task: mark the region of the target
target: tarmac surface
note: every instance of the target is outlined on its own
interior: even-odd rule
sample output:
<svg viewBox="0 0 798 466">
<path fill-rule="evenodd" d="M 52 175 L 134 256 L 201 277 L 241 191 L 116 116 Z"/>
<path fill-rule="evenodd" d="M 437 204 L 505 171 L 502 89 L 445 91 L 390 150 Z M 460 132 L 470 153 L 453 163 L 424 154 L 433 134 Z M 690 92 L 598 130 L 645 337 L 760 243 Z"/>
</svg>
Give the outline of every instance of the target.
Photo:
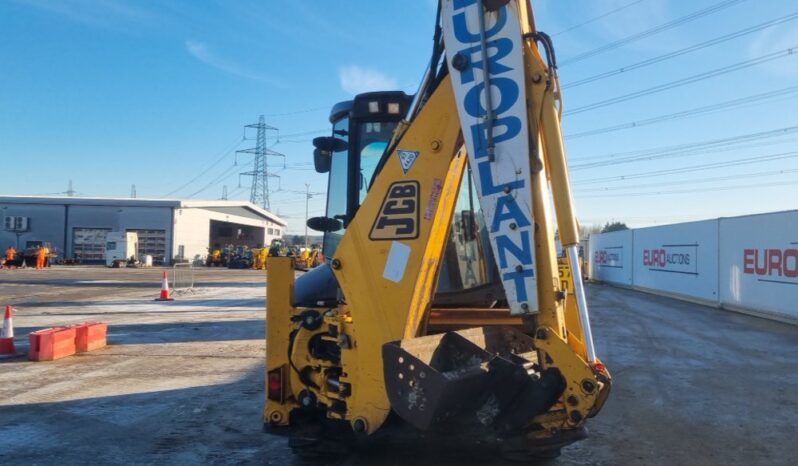
<svg viewBox="0 0 798 466">
<path fill-rule="evenodd" d="M 0 464 L 360 464 L 505 464 L 488 452 L 471 451 L 430 452 L 415 444 L 381 449 L 333 461 L 303 461 L 292 455 L 285 438 L 262 433 L 265 281 L 264 271 L 197 269 L 195 290 L 167 303 L 156 302 L 162 269 L 111 269 L 84 267 L 56 267 L 48 270 L 0 270 L 0 304 L 13 304 L 18 352 L 27 352 L 27 333 L 42 328 L 98 319 L 109 323 L 108 348 L 51 362 L 28 362 L 24 356 L 0 359 Z M 699 465 L 795 464 L 798 448 L 798 327 L 609 286 L 589 285 L 588 290 L 598 353 L 613 375 L 613 391 L 603 411 L 589 423 L 590 438 L 564 449 L 561 456 L 545 464 L 622 465 L 626 464 Z"/>
</svg>

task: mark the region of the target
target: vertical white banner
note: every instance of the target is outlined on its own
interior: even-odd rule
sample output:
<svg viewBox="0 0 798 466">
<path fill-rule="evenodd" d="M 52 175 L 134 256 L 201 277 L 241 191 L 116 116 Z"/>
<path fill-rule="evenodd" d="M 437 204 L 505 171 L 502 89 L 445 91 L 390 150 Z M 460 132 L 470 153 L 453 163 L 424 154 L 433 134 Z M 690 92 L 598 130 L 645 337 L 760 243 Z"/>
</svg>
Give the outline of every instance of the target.
<svg viewBox="0 0 798 466">
<path fill-rule="evenodd" d="M 470 163 L 484 216 L 488 227 L 491 244 L 512 314 L 527 314 L 538 312 L 534 243 L 534 223 L 532 207 L 528 126 L 527 122 L 522 39 L 517 2 L 513 0 L 495 11 L 481 11 L 478 0 L 443 0 L 442 27 L 447 59 Z M 480 24 L 484 13 L 485 48 L 481 42 Z M 493 123 L 488 124 L 488 100 L 493 112 Z M 492 138 L 495 157 L 491 160 L 489 146 Z"/>
</svg>

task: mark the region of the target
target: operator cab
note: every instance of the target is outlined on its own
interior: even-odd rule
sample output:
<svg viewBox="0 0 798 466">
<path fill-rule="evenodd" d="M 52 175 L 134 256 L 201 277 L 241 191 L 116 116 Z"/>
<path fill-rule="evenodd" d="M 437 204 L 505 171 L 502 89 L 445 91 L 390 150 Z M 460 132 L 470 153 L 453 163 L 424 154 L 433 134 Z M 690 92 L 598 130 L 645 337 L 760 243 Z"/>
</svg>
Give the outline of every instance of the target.
<svg viewBox="0 0 798 466">
<path fill-rule="evenodd" d="M 342 102 L 333 107 L 330 118 L 333 127 L 332 136 L 314 139 L 314 162 L 317 173 L 329 172 L 326 216 L 309 219 L 308 228 L 324 232 L 323 251 L 325 257 L 333 257 L 340 241 L 369 189 L 376 170 L 390 142 L 394 130 L 408 110 L 412 97 L 401 91 L 362 93 L 353 100 Z"/>
<path fill-rule="evenodd" d="M 393 132 L 406 115 L 413 97 L 400 91 L 362 93 L 350 101 L 338 103 L 331 110 L 332 136 L 314 138 L 314 163 L 317 173 L 329 173 L 328 182 L 326 216 L 308 219 L 308 228 L 324 233 L 323 254 L 329 260 L 335 257 L 336 250 L 346 230 L 364 199 L 377 172 L 386 161 Z M 465 303 L 482 303 L 487 306 L 503 301 L 503 294 L 470 170 L 464 176 L 456 205 L 449 240 L 443 255 L 435 304 L 447 307 L 455 307 Z M 338 288 L 326 263 L 315 273 L 306 274 L 297 281 L 297 301 L 324 301 L 335 298 L 331 288 Z M 328 289 L 324 299 L 317 295 L 304 297 L 304 289 Z M 306 288 L 302 282 L 311 280 L 316 283 Z"/>
</svg>

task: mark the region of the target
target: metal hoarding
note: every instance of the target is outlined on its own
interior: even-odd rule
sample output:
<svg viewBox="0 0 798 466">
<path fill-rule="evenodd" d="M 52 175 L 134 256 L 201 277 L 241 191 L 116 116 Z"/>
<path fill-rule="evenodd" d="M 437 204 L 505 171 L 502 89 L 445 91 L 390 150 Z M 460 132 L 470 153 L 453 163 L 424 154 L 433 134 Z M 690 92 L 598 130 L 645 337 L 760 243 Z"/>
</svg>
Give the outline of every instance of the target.
<svg viewBox="0 0 798 466">
<path fill-rule="evenodd" d="M 725 307 L 757 311 L 790 319 L 798 319 L 798 211 L 776 213 L 720 219 L 720 294 L 721 304 Z"/>
<path fill-rule="evenodd" d="M 633 284 L 632 260 L 633 256 L 633 230 L 590 235 L 590 246 L 591 279 L 629 286 Z"/>
<path fill-rule="evenodd" d="M 634 230 L 633 286 L 693 298 L 714 304 L 718 304 L 718 220 L 709 220 L 638 229 Z"/>
</svg>

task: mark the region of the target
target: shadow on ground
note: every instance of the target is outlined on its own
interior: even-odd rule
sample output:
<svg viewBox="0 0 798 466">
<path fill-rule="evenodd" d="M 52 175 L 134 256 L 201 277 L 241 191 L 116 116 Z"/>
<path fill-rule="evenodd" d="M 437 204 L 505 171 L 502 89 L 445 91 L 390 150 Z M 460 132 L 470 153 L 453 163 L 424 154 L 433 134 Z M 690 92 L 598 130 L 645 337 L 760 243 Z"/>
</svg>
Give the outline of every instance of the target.
<svg viewBox="0 0 798 466">
<path fill-rule="evenodd" d="M 55 462 L 62 465 L 105 464 L 296 464 L 284 438 L 262 433 L 263 370 L 259 367 L 233 383 L 75 400 L 0 407 L 0 457 L 4 464 L 51 464 Z"/>
<path fill-rule="evenodd" d="M 259 464 L 304 466 L 345 465 L 498 465 L 520 464 L 502 461 L 493 454 L 477 446 L 457 450 L 446 445 L 402 444 L 381 442 L 345 456 L 321 458 L 302 458 L 292 453 L 285 436 L 263 432 L 262 416 L 264 371 L 259 367 L 235 382 L 132 394 L 89 398 L 80 400 L 0 406 L 0 456 L 6 464 L 50 464 L 56 458 L 59 465 L 108 464 L 217 464 L 255 465 Z"/>
</svg>

